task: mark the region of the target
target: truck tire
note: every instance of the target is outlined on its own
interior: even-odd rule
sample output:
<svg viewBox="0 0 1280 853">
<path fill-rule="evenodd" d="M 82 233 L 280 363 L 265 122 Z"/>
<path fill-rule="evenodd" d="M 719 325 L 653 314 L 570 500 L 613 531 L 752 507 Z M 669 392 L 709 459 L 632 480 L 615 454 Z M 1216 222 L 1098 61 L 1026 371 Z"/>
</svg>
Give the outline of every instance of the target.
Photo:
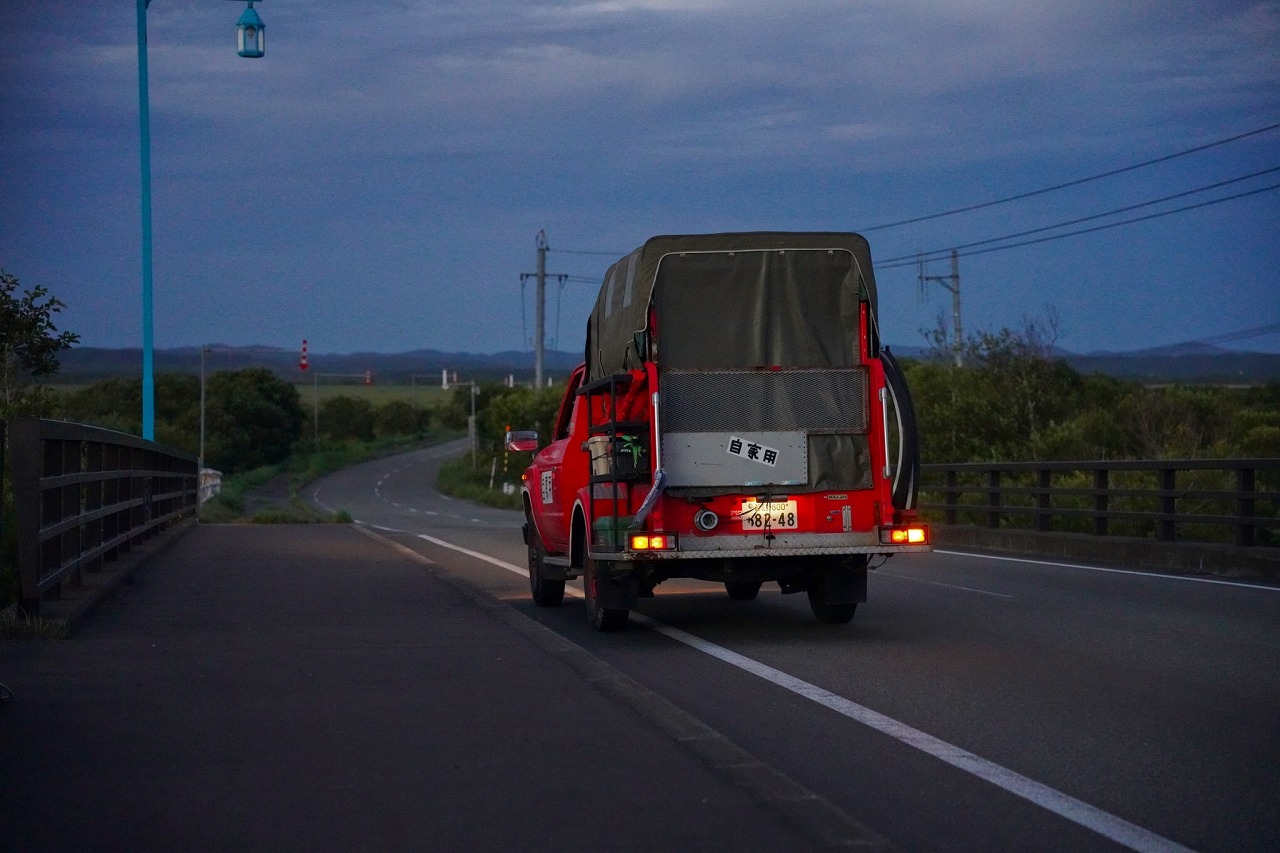
<svg viewBox="0 0 1280 853">
<path fill-rule="evenodd" d="M 748 601 L 753 600 L 757 597 L 763 583 L 756 581 L 726 581 L 724 584 L 729 597 L 733 600 L 738 601 Z"/>
<path fill-rule="evenodd" d="M 807 593 L 811 609 L 818 621 L 824 624 L 847 624 L 853 619 L 858 602 L 866 600 L 867 559 L 865 555 L 851 555 L 820 560 L 811 570 L 807 586 Z"/>
<path fill-rule="evenodd" d="M 812 612 L 819 622 L 825 624 L 847 624 L 854 618 L 857 603 L 828 604 L 826 600 L 825 584 L 820 582 L 810 586 L 807 592 Z"/>
<path fill-rule="evenodd" d="M 546 578 L 543 574 L 543 562 L 545 555 L 541 540 L 534 525 L 531 522 L 528 526 L 528 569 L 531 593 L 534 603 L 543 607 L 554 607 L 560 605 L 563 599 L 565 590 L 565 581 Z"/>
<path fill-rule="evenodd" d="M 600 571 L 598 562 L 589 555 L 584 555 L 583 589 L 589 623 L 596 631 L 607 632 L 617 631 L 626 627 L 629 619 L 629 610 L 603 607 L 600 602 Z"/>
</svg>

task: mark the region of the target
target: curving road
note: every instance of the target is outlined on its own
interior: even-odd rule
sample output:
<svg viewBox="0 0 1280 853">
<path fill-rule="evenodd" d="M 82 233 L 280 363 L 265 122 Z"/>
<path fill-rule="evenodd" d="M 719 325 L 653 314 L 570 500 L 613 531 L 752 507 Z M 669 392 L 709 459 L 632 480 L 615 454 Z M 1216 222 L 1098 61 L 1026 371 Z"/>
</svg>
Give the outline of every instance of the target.
<svg viewBox="0 0 1280 853">
<path fill-rule="evenodd" d="M 943 552 L 891 560 L 871 575 L 868 600 L 849 626 L 818 626 L 804 596 L 784 596 L 767 586 L 755 602 L 731 602 L 718 584 L 664 583 L 654 599 L 642 602 L 630 630 L 611 635 L 592 632 L 573 590 L 560 608 L 538 609 L 529 599 L 519 513 L 479 507 L 443 496 L 433 488 L 438 462 L 464 450 L 455 443 L 368 463 L 329 476 L 313 486 L 308 497 L 326 509 L 346 509 L 361 524 L 415 550 L 574 643 L 721 733 L 758 759 L 888 839 L 897 848 L 915 850 L 1280 850 L 1280 588 Z M 574 744 L 572 722 L 565 721 L 564 748 L 596 748 L 607 765 L 607 747 Z M 637 779 L 637 789 L 663 782 Z"/>
</svg>

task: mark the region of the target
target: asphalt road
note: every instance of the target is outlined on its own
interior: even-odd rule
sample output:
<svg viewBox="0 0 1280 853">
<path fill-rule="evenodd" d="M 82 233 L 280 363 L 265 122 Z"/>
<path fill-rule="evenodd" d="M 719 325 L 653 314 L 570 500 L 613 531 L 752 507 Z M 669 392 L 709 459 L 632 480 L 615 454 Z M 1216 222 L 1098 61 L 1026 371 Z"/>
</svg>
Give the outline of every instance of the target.
<svg viewBox="0 0 1280 853">
<path fill-rule="evenodd" d="M 630 630 L 602 635 L 588 629 L 581 600 L 572 589 L 559 608 L 536 608 L 529 599 L 519 515 L 451 500 L 434 490 L 434 472 L 441 458 L 460 451 L 456 444 L 363 464 L 317 482 L 308 497 L 329 509 L 344 509 L 386 538 L 412 548 L 674 703 L 763 762 L 843 810 L 903 850 L 1280 850 L 1280 588 L 950 553 L 894 558 L 871 574 L 868 599 L 848 626 L 823 626 L 812 619 L 806 599 L 766 588 L 755 602 L 734 602 L 712 583 L 668 582 L 634 614 Z"/>
</svg>

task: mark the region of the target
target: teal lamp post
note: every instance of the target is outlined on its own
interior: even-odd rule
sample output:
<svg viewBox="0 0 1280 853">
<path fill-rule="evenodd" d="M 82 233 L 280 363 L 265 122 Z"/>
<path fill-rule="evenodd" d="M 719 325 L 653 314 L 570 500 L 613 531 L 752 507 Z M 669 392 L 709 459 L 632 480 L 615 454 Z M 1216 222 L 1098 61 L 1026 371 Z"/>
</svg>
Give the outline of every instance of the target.
<svg viewBox="0 0 1280 853">
<path fill-rule="evenodd" d="M 142 378 L 142 436 L 146 441 L 154 440 L 154 383 L 152 238 L 149 93 L 146 12 L 151 0 L 137 0 L 137 35 L 139 76 L 142 257 L 142 341 L 143 353 Z M 248 58 L 261 58 L 264 54 L 263 23 L 253 8 L 253 0 L 248 0 L 248 7 L 237 22 L 237 46 L 239 55 Z"/>
</svg>

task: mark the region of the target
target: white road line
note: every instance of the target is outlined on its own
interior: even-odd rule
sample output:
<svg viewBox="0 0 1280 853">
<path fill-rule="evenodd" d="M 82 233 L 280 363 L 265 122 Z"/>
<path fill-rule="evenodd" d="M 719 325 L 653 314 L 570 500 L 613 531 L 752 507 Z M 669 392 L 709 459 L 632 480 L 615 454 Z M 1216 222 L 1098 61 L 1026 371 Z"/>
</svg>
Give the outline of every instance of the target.
<svg viewBox="0 0 1280 853">
<path fill-rule="evenodd" d="M 918 578 L 877 570 L 875 575 L 879 576 L 909 581 L 918 583 L 932 585 L 1006 599 L 1013 599 L 1015 596 L 980 589 Z"/>
<path fill-rule="evenodd" d="M 528 573 L 526 569 L 483 553 L 466 548 L 426 534 L 417 534 L 417 538 L 442 547 L 447 548 L 491 564 L 528 578 Z"/>
<path fill-rule="evenodd" d="M 1033 803 L 1065 819 L 1136 851 L 1184 851 L 1190 853 L 1190 849 L 1059 791 L 819 687 L 725 648 L 634 612 L 632 620 L 679 642 L 812 701 L 992 784 L 1009 793 Z M 425 534 L 418 534 L 420 539 L 491 564 L 525 577 L 529 575 L 525 568 Z M 578 590 L 565 590 L 581 596 Z"/>
<path fill-rule="evenodd" d="M 934 553 L 985 560 L 1016 562 L 1105 573 L 1132 575 L 1143 577 L 1216 585 L 1275 592 L 1280 592 L 1280 586 L 1270 586 L 1257 583 L 1250 583 L 1194 576 L 1165 574 L 1145 571 L 1118 569 L 1080 564 L 1057 562 L 1036 559 L 989 555 L 976 553 L 935 549 Z"/>
<path fill-rule="evenodd" d="M 633 614 L 632 619 L 682 643 L 812 701 L 981 779 L 1087 829 L 1137 851 L 1185 851 L 1189 849 L 1118 817 L 935 737 L 788 674 L 672 627 L 664 625 L 639 614 Z"/>
</svg>

